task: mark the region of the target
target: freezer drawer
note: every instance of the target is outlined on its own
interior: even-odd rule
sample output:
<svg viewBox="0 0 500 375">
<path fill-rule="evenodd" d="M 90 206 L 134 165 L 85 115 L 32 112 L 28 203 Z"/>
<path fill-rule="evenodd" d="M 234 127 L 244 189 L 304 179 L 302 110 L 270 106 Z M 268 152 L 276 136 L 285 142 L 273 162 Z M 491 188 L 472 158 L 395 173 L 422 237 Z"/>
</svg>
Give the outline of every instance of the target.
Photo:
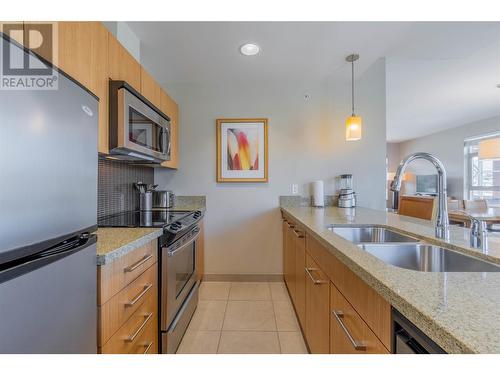
<svg viewBox="0 0 500 375">
<path fill-rule="evenodd" d="M 92 236 L 86 245 L 67 255 L 56 255 L 57 261 L 51 262 L 49 256 L 39 261 L 45 264 L 38 269 L 36 262 L 27 265 L 28 271 L 16 277 L 5 280 L 0 279 L 0 353 L 97 353 L 97 323 L 96 290 L 97 276 L 95 236 Z"/>
</svg>

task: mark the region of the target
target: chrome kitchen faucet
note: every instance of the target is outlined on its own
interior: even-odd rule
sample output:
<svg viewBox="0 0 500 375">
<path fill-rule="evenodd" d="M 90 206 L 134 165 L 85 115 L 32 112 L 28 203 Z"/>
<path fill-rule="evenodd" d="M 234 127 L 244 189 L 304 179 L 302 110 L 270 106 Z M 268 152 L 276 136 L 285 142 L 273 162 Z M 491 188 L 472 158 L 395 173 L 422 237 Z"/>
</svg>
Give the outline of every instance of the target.
<svg viewBox="0 0 500 375">
<path fill-rule="evenodd" d="M 449 238 L 449 222 L 447 206 L 447 196 L 446 173 L 443 163 L 433 155 L 425 152 L 418 152 L 409 155 L 400 162 L 391 185 L 391 190 L 396 192 L 400 191 L 403 174 L 407 167 L 413 160 L 422 159 L 429 161 L 436 167 L 438 174 L 438 185 L 437 189 L 438 199 L 438 208 L 436 221 L 435 234 L 437 238 L 448 240 Z"/>
</svg>

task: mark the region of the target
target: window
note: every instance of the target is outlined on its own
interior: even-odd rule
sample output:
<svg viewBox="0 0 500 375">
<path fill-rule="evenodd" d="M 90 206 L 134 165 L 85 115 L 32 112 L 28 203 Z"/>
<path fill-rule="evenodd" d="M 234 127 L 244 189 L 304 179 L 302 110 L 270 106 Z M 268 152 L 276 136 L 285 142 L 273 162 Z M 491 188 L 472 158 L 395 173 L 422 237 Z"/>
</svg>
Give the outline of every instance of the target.
<svg viewBox="0 0 500 375">
<path fill-rule="evenodd" d="M 464 199 L 472 200 L 483 199 L 487 200 L 489 206 L 493 206 L 500 207 L 500 160 L 479 160 L 478 154 L 479 150 L 479 144 L 481 140 L 496 138 L 500 138 L 500 131 L 499 133 L 491 134 L 483 137 L 479 137 L 465 140 L 464 146 L 465 164 L 464 193 Z"/>
</svg>

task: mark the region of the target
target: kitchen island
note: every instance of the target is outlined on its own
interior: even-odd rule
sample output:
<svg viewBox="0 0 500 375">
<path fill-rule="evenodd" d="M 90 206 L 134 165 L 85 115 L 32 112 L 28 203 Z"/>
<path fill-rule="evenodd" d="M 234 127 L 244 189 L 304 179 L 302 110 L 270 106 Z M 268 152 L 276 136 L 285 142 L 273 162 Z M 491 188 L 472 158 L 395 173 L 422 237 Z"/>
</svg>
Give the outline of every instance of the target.
<svg viewBox="0 0 500 375">
<path fill-rule="evenodd" d="M 448 353 L 500 353 L 500 272 L 466 272 L 421 272 L 392 266 L 363 250 L 353 243 L 342 238 L 328 229 L 330 224 L 374 224 L 394 228 L 399 232 L 413 236 L 430 243 L 443 246 L 500 265 L 500 237 L 492 234 L 489 238 L 489 246 L 487 252 L 469 247 L 469 232 L 467 228 L 451 227 L 449 241 L 444 242 L 434 236 L 434 225 L 428 221 L 406 217 L 391 213 L 358 207 L 354 209 L 298 207 L 289 207 L 281 206 L 282 212 L 305 229 L 306 235 L 318 242 L 365 283 L 407 318 Z"/>
</svg>

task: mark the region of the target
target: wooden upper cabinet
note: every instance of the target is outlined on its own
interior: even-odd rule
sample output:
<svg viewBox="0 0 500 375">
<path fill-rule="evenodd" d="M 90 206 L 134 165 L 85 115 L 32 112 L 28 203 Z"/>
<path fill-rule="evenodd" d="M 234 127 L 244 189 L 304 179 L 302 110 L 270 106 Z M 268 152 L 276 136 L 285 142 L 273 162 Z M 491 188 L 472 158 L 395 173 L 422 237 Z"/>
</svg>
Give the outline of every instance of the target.
<svg viewBox="0 0 500 375">
<path fill-rule="evenodd" d="M 141 65 L 141 87 L 140 91 L 142 95 L 158 108 L 161 109 L 161 89 L 159 85 L 149 73 Z"/>
<path fill-rule="evenodd" d="M 90 88 L 99 98 L 99 122 L 98 145 L 98 151 L 105 154 L 109 152 L 109 78 L 108 53 L 108 42 L 109 32 L 101 22 L 91 22 L 91 75 Z"/>
<path fill-rule="evenodd" d="M 59 39 L 58 26 L 58 22 L 47 22 L 25 21 L 24 24 L 24 28 L 23 43 L 25 47 L 29 48 L 43 58 L 57 66 L 58 66 L 59 55 L 55 53 L 59 49 L 58 43 Z M 48 34 L 52 34 L 50 41 L 44 43 L 42 33 Z"/>
<path fill-rule="evenodd" d="M 17 42 L 23 45 L 24 45 L 24 22 L 22 21 L 11 21 L 13 22 L 0 21 L 0 32 L 4 33 L 9 36 Z"/>
<path fill-rule="evenodd" d="M 91 77 L 92 63 L 91 59 L 92 39 L 92 22 L 58 22 L 58 60 L 57 65 L 64 71 L 87 88 L 91 90 Z"/>
<path fill-rule="evenodd" d="M 137 61 L 119 42 L 111 33 L 108 38 L 108 53 L 109 73 L 109 77 L 114 80 L 121 80 L 125 81 L 138 91 L 141 91 L 141 65 Z"/>
<path fill-rule="evenodd" d="M 160 90 L 160 110 L 170 117 L 171 121 L 171 159 L 168 161 L 162 163 L 160 166 L 175 169 L 177 169 L 179 164 L 179 112 L 177 103 L 171 99 L 169 95 L 163 90 Z"/>
</svg>

